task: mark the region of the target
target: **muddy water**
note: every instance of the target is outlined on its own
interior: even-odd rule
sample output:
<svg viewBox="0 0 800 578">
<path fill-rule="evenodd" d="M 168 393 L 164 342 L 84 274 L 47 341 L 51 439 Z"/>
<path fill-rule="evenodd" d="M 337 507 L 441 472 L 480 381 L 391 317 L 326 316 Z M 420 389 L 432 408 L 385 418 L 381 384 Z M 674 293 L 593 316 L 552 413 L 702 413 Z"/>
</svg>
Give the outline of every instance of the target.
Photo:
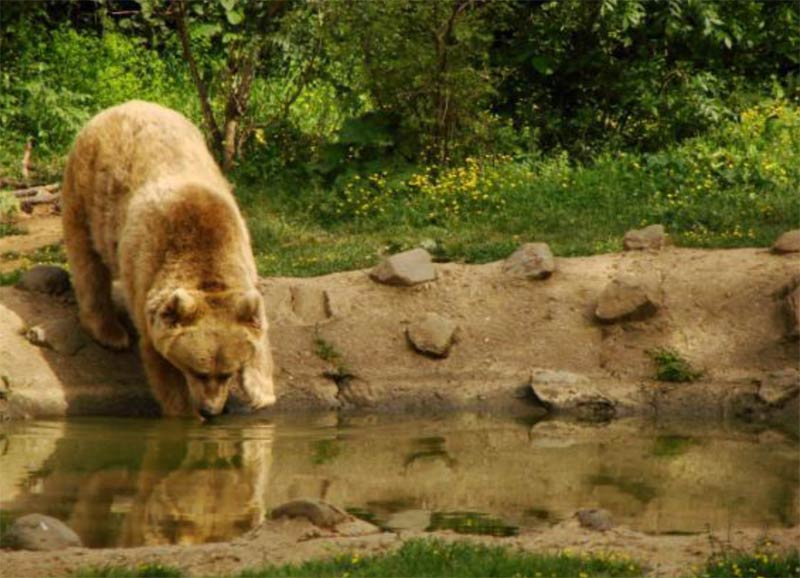
<svg viewBox="0 0 800 578">
<path fill-rule="evenodd" d="M 5 523 L 21 513 L 42 512 L 65 520 L 92 547 L 221 541 L 236 537 L 258 524 L 273 507 L 297 497 L 322 498 L 388 528 L 443 529 L 504 535 L 560 522 L 580 508 L 597 507 L 609 509 L 617 523 L 650 533 L 726 532 L 737 527 L 773 528 L 798 524 L 800 454 L 797 439 L 776 430 L 748 431 L 726 424 L 662 424 L 625 420 L 600 425 L 467 414 L 438 417 L 346 417 L 329 414 L 310 417 L 274 418 L 269 421 L 234 418 L 204 425 L 178 420 L 78 419 L 5 424 L 0 427 L 0 507 Z"/>
</svg>

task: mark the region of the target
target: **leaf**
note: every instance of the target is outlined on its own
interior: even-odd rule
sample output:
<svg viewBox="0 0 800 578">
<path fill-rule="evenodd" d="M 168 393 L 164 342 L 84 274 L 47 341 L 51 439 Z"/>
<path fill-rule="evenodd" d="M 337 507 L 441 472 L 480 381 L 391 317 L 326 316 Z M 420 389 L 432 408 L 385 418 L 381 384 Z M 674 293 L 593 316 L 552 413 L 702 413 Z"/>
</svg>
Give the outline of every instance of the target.
<svg viewBox="0 0 800 578">
<path fill-rule="evenodd" d="M 233 10 L 231 11 L 226 11 L 226 17 L 229 23 L 235 26 L 241 23 L 244 19 L 244 13 L 240 10 Z"/>
<path fill-rule="evenodd" d="M 235 26 L 241 23 L 244 19 L 244 13 L 241 7 L 237 7 L 237 0 L 219 0 L 224 9 L 226 18 L 230 24 Z"/>
<path fill-rule="evenodd" d="M 219 34 L 222 30 L 221 24 L 216 23 L 212 24 L 210 23 L 204 23 L 193 27 L 192 32 L 198 36 L 205 38 L 209 38 Z"/>
<path fill-rule="evenodd" d="M 540 55 L 531 57 L 530 61 L 532 65 L 540 74 L 547 75 L 553 75 L 552 63 L 551 59 L 546 56 Z"/>
</svg>

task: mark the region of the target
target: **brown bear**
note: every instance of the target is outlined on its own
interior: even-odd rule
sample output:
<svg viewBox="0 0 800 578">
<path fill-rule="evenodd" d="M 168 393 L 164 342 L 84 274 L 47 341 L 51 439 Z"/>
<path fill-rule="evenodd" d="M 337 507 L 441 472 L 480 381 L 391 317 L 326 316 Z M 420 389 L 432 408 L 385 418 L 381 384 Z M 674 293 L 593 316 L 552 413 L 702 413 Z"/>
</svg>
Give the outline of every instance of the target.
<svg viewBox="0 0 800 578">
<path fill-rule="evenodd" d="M 119 279 L 127 308 L 139 335 L 140 354 L 152 389 L 166 416 L 192 414 L 207 417 L 221 413 L 231 390 L 236 391 L 255 409 L 275 403 L 272 375 L 272 365 L 263 300 L 257 289 L 257 274 L 247 229 L 229 185 L 209 152 L 201 132 L 181 114 L 153 103 L 133 101 L 105 110 L 90 120 L 77 137 L 65 168 L 62 197 L 64 239 L 82 324 L 99 343 L 115 350 L 129 346 L 129 336 L 115 314 L 111 293 L 112 279 Z"/>
</svg>

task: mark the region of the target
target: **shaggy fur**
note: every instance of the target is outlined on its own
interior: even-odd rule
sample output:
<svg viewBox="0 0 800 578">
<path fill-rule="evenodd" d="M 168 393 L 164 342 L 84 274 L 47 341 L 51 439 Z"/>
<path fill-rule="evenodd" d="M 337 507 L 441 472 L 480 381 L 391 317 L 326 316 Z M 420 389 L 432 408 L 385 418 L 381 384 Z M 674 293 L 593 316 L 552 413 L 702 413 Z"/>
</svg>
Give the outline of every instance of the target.
<svg viewBox="0 0 800 578">
<path fill-rule="evenodd" d="M 97 341 L 110 348 L 123 349 L 129 346 L 129 336 L 115 315 L 111 297 L 111 279 L 120 279 L 128 310 L 139 334 L 140 353 L 152 388 L 166 415 L 197 413 L 207 415 L 221 412 L 231 388 L 239 387 L 254 408 L 274 403 L 271 359 L 263 303 L 256 289 L 257 276 L 248 233 L 229 186 L 207 149 L 201 132 L 179 113 L 154 104 L 134 101 L 103 111 L 91 120 L 77 137 L 64 174 L 62 207 L 65 244 L 78 302 L 81 322 Z"/>
</svg>

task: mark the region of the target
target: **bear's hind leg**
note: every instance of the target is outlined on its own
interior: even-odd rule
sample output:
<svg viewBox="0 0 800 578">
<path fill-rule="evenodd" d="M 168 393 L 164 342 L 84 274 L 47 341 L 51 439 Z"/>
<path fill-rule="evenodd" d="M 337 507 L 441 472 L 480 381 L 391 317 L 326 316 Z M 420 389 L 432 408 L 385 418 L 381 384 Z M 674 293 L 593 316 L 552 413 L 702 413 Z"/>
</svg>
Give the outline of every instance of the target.
<svg viewBox="0 0 800 578">
<path fill-rule="evenodd" d="M 85 214 L 79 207 L 65 206 L 63 216 L 65 248 L 72 271 L 72 278 L 78 304 L 81 323 L 99 343 L 111 349 L 118 350 L 127 349 L 130 344 L 129 336 L 117 317 L 111 295 L 111 274 L 93 247 Z"/>
</svg>

